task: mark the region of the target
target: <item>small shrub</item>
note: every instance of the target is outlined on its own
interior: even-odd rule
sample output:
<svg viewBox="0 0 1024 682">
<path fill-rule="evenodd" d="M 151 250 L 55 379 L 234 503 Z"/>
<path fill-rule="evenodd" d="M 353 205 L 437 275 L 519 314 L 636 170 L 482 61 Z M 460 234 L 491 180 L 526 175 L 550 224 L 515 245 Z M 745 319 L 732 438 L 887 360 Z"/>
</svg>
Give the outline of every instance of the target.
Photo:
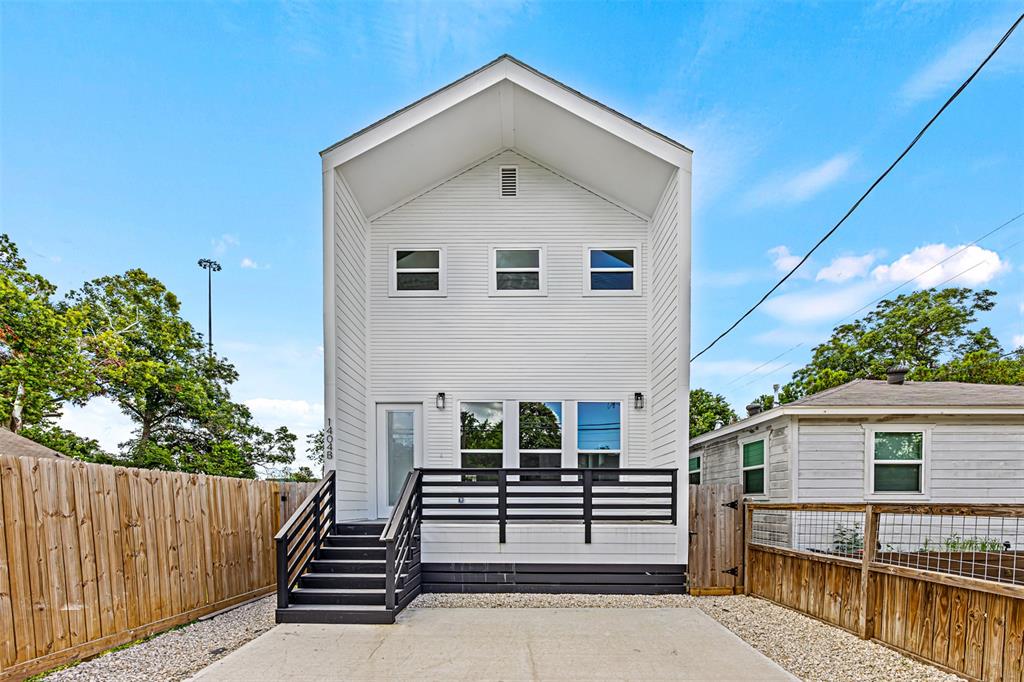
<svg viewBox="0 0 1024 682">
<path fill-rule="evenodd" d="M 833 533 L 832 547 L 834 552 L 844 554 L 858 554 L 862 552 L 864 547 L 864 539 L 862 527 L 861 523 L 855 523 L 850 525 L 838 524 Z"/>
</svg>

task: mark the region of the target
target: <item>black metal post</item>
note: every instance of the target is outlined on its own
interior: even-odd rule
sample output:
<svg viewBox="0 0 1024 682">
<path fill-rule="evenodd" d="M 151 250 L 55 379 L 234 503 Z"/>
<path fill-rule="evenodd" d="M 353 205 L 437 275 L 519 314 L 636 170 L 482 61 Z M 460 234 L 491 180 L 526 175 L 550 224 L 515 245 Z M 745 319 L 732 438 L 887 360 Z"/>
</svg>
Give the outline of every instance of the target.
<svg viewBox="0 0 1024 682">
<path fill-rule="evenodd" d="M 386 544 L 386 609 L 393 612 L 396 604 L 396 563 L 395 542 L 389 539 Z"/>
<path fill-rule="evenodd" d="M 593 498 L 593 470 L 588 468 L 583 473 L 583 517 L 585 528 L 585 543 L 590 545 L 592 536 Z"/>
<path fill-rule="evenodd" d="M 288 541 L 287 537 L 277 541 L 276 550 L 277 580 L 277 604 L 278 608 L 288 608 L 289 604 L 288 565 L 287 549 Z"/>
<path fill-rule="evenodd" d="M 501 469 L 498 473 L 498 511 L 499 533 L 499 543 L 506 543 L 507 504 L 507 470 Z"/>
</svg>

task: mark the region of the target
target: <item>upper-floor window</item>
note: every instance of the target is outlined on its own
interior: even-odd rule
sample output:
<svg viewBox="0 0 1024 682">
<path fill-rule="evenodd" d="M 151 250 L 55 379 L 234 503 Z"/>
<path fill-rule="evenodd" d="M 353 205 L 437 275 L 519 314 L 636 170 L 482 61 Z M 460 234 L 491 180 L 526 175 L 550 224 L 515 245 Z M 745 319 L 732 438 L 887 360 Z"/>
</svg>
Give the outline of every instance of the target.
<svg viewBox="0 0 1024 682">
<path fill-rule="evenodd" d="M 756 440 L 746 442 L 741 445 L 742 453 L 742 469 L 743 489 L 744 495 L 763 495 L 766 490 L 766 451 L 766 437 L 761 437 Z"/>
<path fill-rule="evenodd" d="M 640 282 L 638 257 L 640 251 L 635 247 L 588 247 L 585 252 L 586 258 L 585 274 L 586 278 L 584 292 L 590 295 L 618 295 L 639 293 Z"/>
<path fill-rule="evenodd" d="M 869 458 L 868 489 L 869 494 L 925 494 L 924 468 L 928 438 L 928 431 L 924 428 L 887 425 L 876 428 L 869 428 L 867 433 Z"/>
<path fill-rule="evenodd" d="M 689 484 L 701 484 L 701 457 L 699 456 L 689 457 L 688 464 L 688 468 Z"/>
<path fill-rule="evenodd" d="M 397 247 L 390 250 L 390 267 L 389 296 L 446 296 L 446 252 L 444 248 L 407 248 Z"/>
<path fill-rule="evenodd" d="M 546 279 L 544 271 L 545 251 L 543 247 L 493 247 L 491 255 L 491 278 L 490 291 L 491 295 L 544 295 L 546 291 Z"/>
</svg>

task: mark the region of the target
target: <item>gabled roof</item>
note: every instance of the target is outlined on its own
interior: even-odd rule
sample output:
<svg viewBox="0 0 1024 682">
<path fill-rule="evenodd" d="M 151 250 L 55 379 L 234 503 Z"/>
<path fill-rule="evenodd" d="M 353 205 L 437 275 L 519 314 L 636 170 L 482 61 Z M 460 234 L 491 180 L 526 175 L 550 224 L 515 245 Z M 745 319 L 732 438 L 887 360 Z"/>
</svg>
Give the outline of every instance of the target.
<svg viewBox="0 0 1024 682">
<path fill-rule="evenodd" d="M 22 436 L 16 434 L 0 426 L 0 455 L 20 457 L 28 456 L 35 457 L 64 458 L 64 456 L 58 452 Z"/>
<path fill-rule="evenodd" d="M 339 168 L 366 216 L 373 218 L 419 191 L 428 188 L 502 150 L 512 148 L 540 164 L 551 167 L 639 215 L 650 216 L 667 183 L 677 169 L 689 172 L 692 152 L 678 142 L 553 79 L 509 55 L 503 55 L 488 64 L 347 137 L 321 152 L 324 171 Z"/>
<path fill-rule="evenodd" d="M 690 446 L 697 445 L 789 415 L 823 415 L 850 416 L 888 414 L 895 415 L 941 415 L 996 414 L 1024 415 L 1024 386 L 980 384 L 953 382 L 923 382 L 907 381 L 902 384 L 890 384 L 886 381 L 858 379 L 740 420 L 734 423 L 691 439 Z"/>
</svg>

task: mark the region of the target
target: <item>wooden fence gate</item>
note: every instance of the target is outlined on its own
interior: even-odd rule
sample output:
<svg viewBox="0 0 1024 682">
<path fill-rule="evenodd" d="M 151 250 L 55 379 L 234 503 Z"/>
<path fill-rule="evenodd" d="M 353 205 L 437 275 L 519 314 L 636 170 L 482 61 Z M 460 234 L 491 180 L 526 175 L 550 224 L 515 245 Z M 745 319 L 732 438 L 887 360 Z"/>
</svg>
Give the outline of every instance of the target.
<svg viewBox="0 0 1024 682">
<path fill-rule="evenodd" d="M 688 570 L 689 590 L 692 595 L 726 595 L 743 593 L 743 561 L 744 521 L 742 483 L 689 485 L 689 549 Z"/>
</svg>

